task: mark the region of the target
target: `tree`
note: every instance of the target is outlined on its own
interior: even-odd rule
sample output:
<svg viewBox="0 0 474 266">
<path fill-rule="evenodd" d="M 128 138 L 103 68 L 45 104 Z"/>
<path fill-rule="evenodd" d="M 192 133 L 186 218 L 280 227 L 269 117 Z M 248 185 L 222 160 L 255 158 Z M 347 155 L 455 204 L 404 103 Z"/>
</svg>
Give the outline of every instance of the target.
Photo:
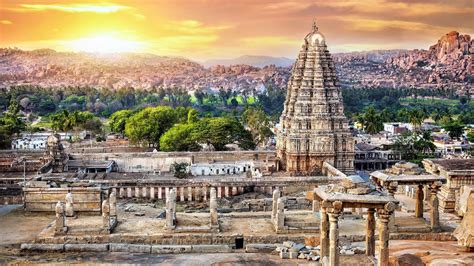
<svg viewBox="0 0 474 266">
<path fill-rule="evenodd" d="M 245 129 L 241 123 L 236 119 L 225 117 L 221 117 L 217 118 L 205 118 L 194 124 L 194 127 L 192 131 L 192 139 L 199 143 L 212 144 L 216 150 L 225 150 L 225 145 L 228 144 L 236 143 L 243 149 L 255 149 L 255 144 L 253 141 L 251 133 Z"/>
<path fill-rule="evenodd" d="M 383 130 L 383 123 L 380 116 L 376 111 L 374 107 L 369 107 L 364 114 L 362 120 L 363 118 L 364 131 L 370 134 L 375 134 Z"/>
<path fill-rule="evenodd" d="M 451 138 L 456 139 L 460 139 L 461 135 L 462 136 L 465 125 L 463 124 L 458 120 L 451 120 L 451 121 L 447 123 L 442 126 L 444 130 L 446 130 Z"/>
<path fill-rule="evenodd" d="M 191 123 L 187 124 L 176 124 L 161 136 L 160 141 L 160 151 L 199 151 L 200 147 L 196 140 L 192 138 L 192 133 L 195 128 L 195 125 Z"/>
<path fill-rule="evenodd" d="M 269 120 L 263 109 L 254 107 L 249 107 L 245 109 L 242 115 L 242 119 L 243 121 L 249 129 L 252 135 L 254 141 L 256 145 L 258 145 L 265 142 L 266 140 L 274 135 L 272 131 L 270 130 L 269 125 Z"/>
<path fill-rule="evenodd" d="M 139 112 L 129 117 L 126 123 L 125 129 L 125 133 L 132 143 L 145 144 L 152 145 L 159 148 L 159 143 L 160 137 L 178 121 L 178 118 L 175 110 L 169 107 L 160 106 L 155 108 L 151 107 L 146 108 Z"/>
<path fill-rule="evenodd" d="M 125 130 L 126 121 L 127 121 L 129 117 L 133 114 L 133 110 L 121 110 L 112 114 L 109 119 L 109 125 L 110 129 L 112 132 L 121 133 L 123 134 Z"/>
<path fill-rule="evenodd" d="M 185 162 L 179 163 L 175 162 L 172 164 L 170 169 L 174 176 L 175 177 L 181 179 L 186 178 L 190 175 L 189 174 L 188 168 L 189 164 Z"/>
<path fill-rule="evenodd" d="M 187 123 L 190 124 L 198 121 L 199 119 L 199 115 L 198 111 L 197 111 L 194 109 L 189 109 L 187 116 Z"/>
<path fill-rule="evenodd" d="M 414 109 L 409 111 L 409 120 L 410 122 L 413 126 L 415 132 L 416 132 L 420 131 L 423 121 L 426 117 L 426 113 L 423 110 L 419 109 Z"/>
</svg>

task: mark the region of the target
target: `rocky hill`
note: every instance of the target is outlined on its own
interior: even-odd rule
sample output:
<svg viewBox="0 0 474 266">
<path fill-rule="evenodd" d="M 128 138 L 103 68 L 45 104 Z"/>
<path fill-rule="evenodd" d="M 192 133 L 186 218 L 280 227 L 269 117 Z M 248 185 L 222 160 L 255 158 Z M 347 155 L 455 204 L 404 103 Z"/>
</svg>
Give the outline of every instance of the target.
<svg viewBox="0 0 474 266">
<path fill-rule="evenodd" d="M 46 87 L 77 86 L 94 86 L 115 89 L 123 87 L 132 87 L 145 89 L 153 87 L 181 87 L 190 90 L 201 88 L 228 88 L 236 90 L 253 90 L 269 84 L 279 87 L 286 87 L 290 74 L 290 66 L 281 66 L 290 63 L 286 58 L 252 56 L 244 56 L 235 61 L 214 65 L 208 67 L 184 58 L 166 57 L 147 54 L 112 54 L 64 53 L 46 49 L 31 51 L 24 51 L 16 49 L 0 49 L 0 88 L 15 85 L 28 84 Z M 438 42 L 427 50 L 394 50 L 341 53 L 333 55 L 340 81 L 342 87 L 365 88 L 377 87 L 398 88 L 404 87 L 427 88 L 443 87 L 455 90 L 462 94 L 469 90 L 474 90 L 473 62 L 474 52 L 473 41 L 469 35 L 463 35 L 453 31 L 440 38 Z M 279 65 L 265 64 L 279 61 Z"/>
<path fill-rule="evenodd" d="M 269 65 L 274 65 L 278 67 L 290 67 L 294 62 L 295 60 L 284 57 L 259 56 L 249 55 L 245 55 L 232 59 L 220 59 L 208 60 L 202 63 L 206 67 L 210 67 L 218 65 L 230 66 L 233 65 L 239 65 L 243 64 L 258 67 L 263 67 Z"/>
</svg>

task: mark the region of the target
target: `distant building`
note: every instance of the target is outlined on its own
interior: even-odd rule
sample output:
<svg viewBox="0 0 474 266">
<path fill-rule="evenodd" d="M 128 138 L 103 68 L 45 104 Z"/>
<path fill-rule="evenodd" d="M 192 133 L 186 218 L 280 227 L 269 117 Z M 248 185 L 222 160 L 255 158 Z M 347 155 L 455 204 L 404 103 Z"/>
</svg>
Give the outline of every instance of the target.
<svg viewBox="0 0 474 266">
<path fill-rule="evenodd" d="M 397 135 L 402 133 L 406 131 L 412 131 L 413 127 L 412 128 L 412 124 L 408 123 L 392 122 L 388 123 L 383 123 L 384 129 L 384 131 L 386 131 L 393 135 Z"/>
<path fill-rule="evenodd" d="M 355 145 L 355 170 L 368 171 L 382 170 L 390 167 L 401 161 L 402 156 L 400 152 L 394 150 L 388 149 L 384 150 L 382 147 L 374 145 L 363 143 L 359 143 Z"/>
<path fill-rule="evenodd" d="M 35 138 L 20 138 L 12 140 L 11 145 L 11 149 L 16 150 L 42 150 L 46 149 L 46 142 L 47 138 L 37 137 Z"/>
<path fill-rule="evenodd" d="M 253 167 L 253 162 L 229 162 L 227 163 L 221 162 L 219 163 L 201 163 L 191 164 L 190 169 L 191 175 L 196 176 L 206 176 L 227 175 L 239 175 L 248 172 L 252 173 Z"/>
</svg>

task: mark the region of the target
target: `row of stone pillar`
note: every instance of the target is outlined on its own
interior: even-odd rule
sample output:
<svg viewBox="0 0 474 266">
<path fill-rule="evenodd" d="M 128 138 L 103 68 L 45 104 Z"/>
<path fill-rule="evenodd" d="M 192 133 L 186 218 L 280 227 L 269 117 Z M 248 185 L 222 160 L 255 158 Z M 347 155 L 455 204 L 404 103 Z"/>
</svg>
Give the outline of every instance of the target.
<svg viewBox="0 0 474 266">
<path fill-rule="evenodd" d="M 166 198 L 166 205 L 165 209 L 166 213 L 165 220 L 165 230 L 171 230 L 175 229 L 177 224 L 176 209 L 176 201 L 177 195 L 176 197 L 177 190 L 176 188 L 172 188 Z M 217 194 L 215 188 L 210 188 L 210 201 L 209 205 L 210 215 L 210 228 L 213 230 L 219 231 L 218 215 L 217 208 Z"/>
<path fill-rule="evenodd" d="M 117 187 L 112 189 L 117 192 L 118 198 L 138 198 L 161 199 L 166 199 L 171 189 L 176 188 L 176 196 L 178 201 L 207 201 L 210 191 L 210 187 L 155 187 Z M 216 186 L 217 198 L 228 197 L 243 194 L 245 190 L 245 186 Z M 255 187 L 253 191 L 271 194 L 277 187 L 271 186 L 267 186 L 263 187 Z"/>
<path fill-rule="evenodd" d="M 430 206 L 430 226 L 432 231 L 436 232 L 440 230 L 439 212 L 439 204 L 438 193 L 442 184 L 439 182 L 434 182 L 427 186 L 420 184 L 417 187 L 415 194 L 415 198 L 416 202 L 415 207 L 415 218 L 423 218 L 424 208 L 424 200 L 427 200 Z M 389 195 L 394 196 L 397 190 L 398 186 L 398 182 L 391 182 L 387 188 Z M 394 216 L 393 219 L 397 219 Z"/>
<path fill-rule="evenodd" d="M 321 258 L 328 261 L 330 266 L 335 266 L 340 265 L 339 255 L 339 228 L 338 224 L 339 218 L 343 211 L 343 204 L 339 201 L 334 201 L 329 208 L 325 203 L 320 209 L 321 218 L 320 225 L 320 236 Z M 379 256 L 377 265 L 388 265 L 389 253 L 389 223 L 391 214 L 395 211 L 395 203 L 387 203 L 383 209 L 368 208 L 367 214 L 366 231 L 366 256 L 375 256 L 375 229 L 376 223 L 374 214 L 377 212 L 378 220 L 379 244 L 378 249 Z"/>
</svg>

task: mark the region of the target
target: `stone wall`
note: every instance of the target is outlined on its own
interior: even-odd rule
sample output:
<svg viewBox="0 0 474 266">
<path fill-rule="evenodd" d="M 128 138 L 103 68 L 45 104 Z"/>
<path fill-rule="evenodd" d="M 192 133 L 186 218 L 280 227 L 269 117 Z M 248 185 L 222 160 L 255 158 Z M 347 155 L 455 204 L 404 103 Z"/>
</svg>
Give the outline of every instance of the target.
<svg viewBox="0 0 474 266">
<path fill-rule="evenodd" d="M 71 192 L 73 196 L 74 207 L 74 211 L 83 212 L 101 212 L 101 203 L 103 196 L 103 189 L 99 187 L 80 187 L 58 188 L 34 187 L 24 188 L 25 206 L 26 211 L 42 211 L 53 212 L 55 211 L 55 207 L 58 201 L 65 202 L 66 193 Z"/>
<path fill-rule="evenodd" d="M 210 163 L 218 161 L 222 162 L 229 161 L 233 162 L 238 161 L 258 161 L 262 164 L 269 165 L 269 167 L 275 167 L 275 152 L 271 151 L 222 151 L 218 152 L 161 152 L 119 153 L 71 153 L 72 159 L 105 160 L 113 160 L 117 165 L 117 172 L 168 172 L 171 166 L 174 162 L 199 163 Z"/>
</svg>

